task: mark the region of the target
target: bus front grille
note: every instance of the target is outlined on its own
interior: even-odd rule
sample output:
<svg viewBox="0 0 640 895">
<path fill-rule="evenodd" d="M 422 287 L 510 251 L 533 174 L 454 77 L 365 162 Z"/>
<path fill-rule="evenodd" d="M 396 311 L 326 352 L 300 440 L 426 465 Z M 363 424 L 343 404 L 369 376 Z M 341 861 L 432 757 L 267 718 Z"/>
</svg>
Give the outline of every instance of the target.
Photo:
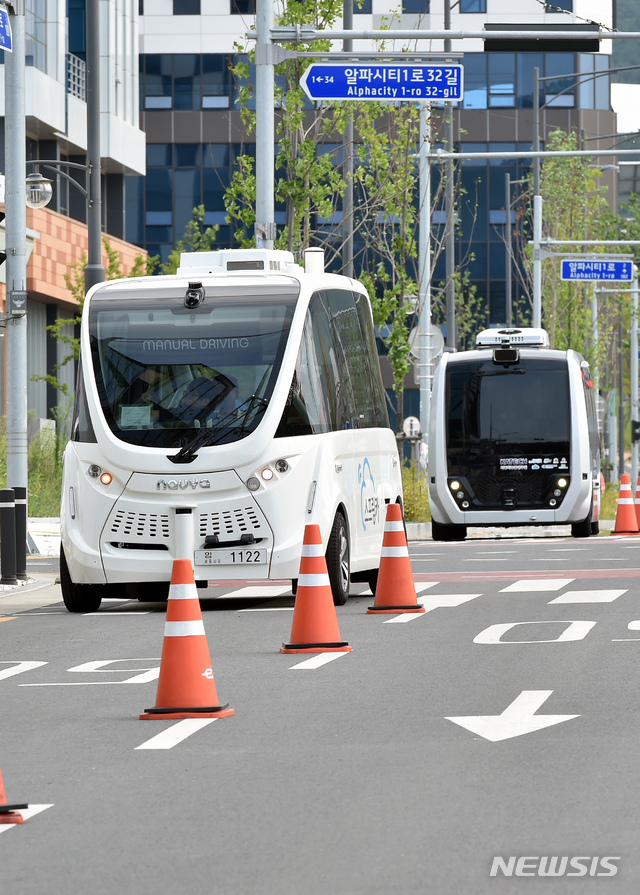
<svg viewBox="0 0 640 895">
<path fill-rule="evenodd" d="M 201 537 L 216 535 L 222 540 L 239 539 L 244 534 L 253 534 L 255 538 L 268 536 L 268 530 L 261 522 L 254 506 L 241 506 L 222 511 L 201 513 L 199 517 L 199 533 Z"/>
<path fill-rule="evenodd" d="M 497 474 L 482 470 L 470 479 L 473 485 L 477 503 L 484 505 L 494 505 L 501 506 L 503 502 L 503 496 L 506 489 L 515 491 L 517 505 L 538 504 L 542 502 L 548 485 L 548 478 L 535 472 L 509 473 L 502 472 Z"/>
<path fill-rule="evenodd" d="M 168 514 L 135 512 L 122 509 L 116 511 L 108 528 L 108 533 L 113 536 L 113 540 L 127 542 L 137 539 L 145 542 L 154 541 L 158 539 L 168 539 L 170 535 L 169 518 Z"/>
</svg>

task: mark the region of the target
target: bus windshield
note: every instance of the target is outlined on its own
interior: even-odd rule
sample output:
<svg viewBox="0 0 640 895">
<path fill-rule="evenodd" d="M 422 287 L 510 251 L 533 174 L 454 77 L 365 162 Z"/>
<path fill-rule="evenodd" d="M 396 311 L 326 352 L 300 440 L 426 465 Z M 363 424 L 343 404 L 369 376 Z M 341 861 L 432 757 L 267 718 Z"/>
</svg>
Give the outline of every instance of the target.
<svg viewBox="0 0 640 895">
<path fill-rule="evenodd" d="M 160 298 L 150 290 L 139 297 L 135 294 L 97 296 L 90 307 L 89 328 L 94 372 L 102 409 L 111 431 L 124 442 L 142 446 L 180 449 L 197 439 L 199 445 L 231 443 L 245 437 L 258 426 L 273 394 L 289 332 L 298 289 L 297 285 L 265 295 L 264 289 L 233 294 L 208 288 L 204 302 L 197 308 L 184 308 L 184 292 Z"/>
<path fill-rule="evenodd" d="M 568 470 L 570 449 L 570 413 L 568 371 L 566 361 L 548 358 L 520 359 L 516 365 L 504 367 L 494 364 L 492 360 L 450 363 L 447 372 L 447 450 L 449 474 L 474 477 L 474 472 L 489 468 L 504 472 L 525 471 L 543 476 L 543 470 Z"/>
</svg>

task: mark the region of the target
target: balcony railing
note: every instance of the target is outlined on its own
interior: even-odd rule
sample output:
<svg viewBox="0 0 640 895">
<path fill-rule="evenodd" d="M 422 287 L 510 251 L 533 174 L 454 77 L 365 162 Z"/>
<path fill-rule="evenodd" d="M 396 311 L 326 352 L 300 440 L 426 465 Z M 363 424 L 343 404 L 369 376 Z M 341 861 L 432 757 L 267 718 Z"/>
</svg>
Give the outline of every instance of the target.
<svg viewBox="0 0 640 895">
<path fill-rule="evenodd" d="M 66 58 L 66 92 L 86 102 L 86 65 L 83 60 L 71 53 L 67 53 Z"/>
</svg>

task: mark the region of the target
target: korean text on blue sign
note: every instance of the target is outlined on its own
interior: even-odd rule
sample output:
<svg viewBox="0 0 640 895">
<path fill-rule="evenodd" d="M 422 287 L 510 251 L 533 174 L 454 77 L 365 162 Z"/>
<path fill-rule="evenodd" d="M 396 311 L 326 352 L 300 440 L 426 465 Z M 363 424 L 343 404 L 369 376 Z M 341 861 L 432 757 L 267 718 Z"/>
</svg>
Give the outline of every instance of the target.
<svg viewBox="0 0 640 895">
<path fill-rule="evenodd" d="M 563 259 L 561 263 L 561 280 L 616 281 L 622 281 L 629 282 L 633 280 L 633 261 L 595 260 Z"/>
<path fill-rule="evenodd" d="M 8 12 L 5 7 L 0 7 L 0 49 L 12 52 L 12 35 L 10 21 Z"/>
<path fill-rule="evenodd" d="M 419 65 L 395 64 L 332 64 L 311 64 L 302 75 L 300 85 L 311 100 L 325 100 L 428 101 L 433 100 L 456 101 L 463 98 L 463 66 L 450 64 Z"/>
</svg>

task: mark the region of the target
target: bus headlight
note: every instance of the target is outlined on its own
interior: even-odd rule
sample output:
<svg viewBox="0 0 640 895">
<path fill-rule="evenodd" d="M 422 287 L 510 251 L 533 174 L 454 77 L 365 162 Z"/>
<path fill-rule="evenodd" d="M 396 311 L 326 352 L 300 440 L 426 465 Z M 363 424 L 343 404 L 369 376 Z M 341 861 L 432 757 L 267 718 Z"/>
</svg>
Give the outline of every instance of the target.
<svg viewBox="0 0 640 895">
<path fill-rule="evenodd" d="M 566 488 L 568 483 L 568 482 L 565 478 L 562 478 L 558 479 L 557 484 L 559 488 Z"/>
<path fill-rule="evenodd" d="M 557 503 L 556 499 L 552 498 L 549 502 L 550 506 L 555 507 Z"/>
<path fill-rule="evenodd" d="M 461 487 L 460 481 L 454 480 L 452 481 L 451 481 L 449 486 L 452 491 L 458 491 Z"/>
<path fill-rule="evenodd" d="M 553 493 L 554 495 L 554 497 L 560 497 L 562 493 L 562 491 L 558 488 L 556 488 Z"/>
</svg>

